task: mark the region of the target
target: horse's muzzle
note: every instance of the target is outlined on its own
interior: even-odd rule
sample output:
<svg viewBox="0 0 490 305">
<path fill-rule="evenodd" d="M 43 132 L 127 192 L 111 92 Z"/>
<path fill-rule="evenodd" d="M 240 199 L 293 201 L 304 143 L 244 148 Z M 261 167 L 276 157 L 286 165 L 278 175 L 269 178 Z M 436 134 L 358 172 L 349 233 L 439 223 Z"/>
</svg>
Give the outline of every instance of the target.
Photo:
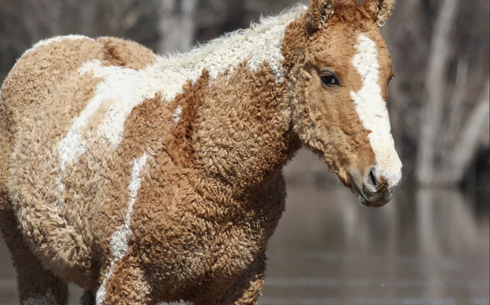
<svg viewBox="0 0 490 305">
<path fill-rule="evenodd" d="M 381 207 L 390 201 L 401 183 L 401 168 L 399 173 L 394 174 L 386 171 L 380 170 L 376 167 L 370 167 L 366 172 L 358 171 L 353 171 L 350 173 L 351 183 L 351 189 L 358 197 L 363 204 L 369 207 Z"/>
</svg>

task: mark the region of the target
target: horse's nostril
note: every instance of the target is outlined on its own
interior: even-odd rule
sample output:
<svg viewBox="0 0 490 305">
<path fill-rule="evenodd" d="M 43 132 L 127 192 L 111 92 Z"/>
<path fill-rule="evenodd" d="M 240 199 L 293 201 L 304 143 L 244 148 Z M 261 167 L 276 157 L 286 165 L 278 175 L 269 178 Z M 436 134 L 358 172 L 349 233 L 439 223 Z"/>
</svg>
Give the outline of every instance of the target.
<svg viewBox="0 0 490 305">
<path fill-rule="evenodd" d="M 364 178 L 364 183 L 365 191 L 369 193 L 375 193 L 378 191 L 379 185 L 379 181 L 376 174 L 375 168 L 373 167 L 367 173 Z"/>
<path fill-rule="evenodd" d="M 377 183 L 378 185 L 377 181 L 376 176 L 374 172 L 374 168 L 372 168 L 369 172 L 369 178 L 371 181 L 372 185 L 376 188 L 377 188 Z"/>
</svg>

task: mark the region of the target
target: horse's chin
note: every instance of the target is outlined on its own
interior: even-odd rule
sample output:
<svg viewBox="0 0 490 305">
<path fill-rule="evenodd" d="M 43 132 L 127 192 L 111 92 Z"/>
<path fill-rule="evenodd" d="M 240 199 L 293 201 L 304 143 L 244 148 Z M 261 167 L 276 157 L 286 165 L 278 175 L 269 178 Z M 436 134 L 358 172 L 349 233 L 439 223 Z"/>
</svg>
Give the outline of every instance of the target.
<svg viewBox="0 0 490 305">
<path fill-rule="evenodd" d="M 380 208 L 386 205 L 389 201 L 390 200 L 384 201 L 368 201 L 358 194 L 356 194 L 357 197 L 360 203 L 361 203 L 365 206 L 372 208 Z"/>
</svg>

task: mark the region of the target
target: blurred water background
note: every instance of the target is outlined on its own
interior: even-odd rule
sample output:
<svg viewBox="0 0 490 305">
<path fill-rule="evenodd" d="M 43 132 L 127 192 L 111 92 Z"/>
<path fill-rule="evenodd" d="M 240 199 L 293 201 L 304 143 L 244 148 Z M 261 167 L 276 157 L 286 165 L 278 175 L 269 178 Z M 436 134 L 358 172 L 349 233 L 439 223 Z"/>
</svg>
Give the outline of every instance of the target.
<svg viewBox="0 0 490 305">
<path fill-rule="evenodd" d="M 396 146 L 404 164 L 404 181 L 401 189 L 392 202 L 380 209 L 369 209 L 358 204 L 349 190 L 340 185 L 337 178 L 328 173 L 327 166 L 311 153 L 302 150 L 285 171 L 289 195 L 286 212 L 269 244 L 266 284 L 259 304 L 308 305 L 489 305 L 489 141 L 489 4 L 487 0 L 399 0 L 393 16 L 382 32 L 393 57 L 396 77 L 390 85 L 389 109 Z M 0 0 L 0 83 L 23 52 L 40 39 L 63 34 L 83 34 L 96 37 L 108 35 L 129 38 L 145 45 L 160 53 L 188 50 L 196 41 L 204 42 L 228 31 L 246 27 L 260 16 L 278 13 L 297 0 L 89 0 L 85 1 L 59 0 Z M 14 271 L 4 243 L 0 240 L 0 305 L 18 304 Z M 80 290 L 73 286 L 71 304 L 78 304 Z"/>
</svg>

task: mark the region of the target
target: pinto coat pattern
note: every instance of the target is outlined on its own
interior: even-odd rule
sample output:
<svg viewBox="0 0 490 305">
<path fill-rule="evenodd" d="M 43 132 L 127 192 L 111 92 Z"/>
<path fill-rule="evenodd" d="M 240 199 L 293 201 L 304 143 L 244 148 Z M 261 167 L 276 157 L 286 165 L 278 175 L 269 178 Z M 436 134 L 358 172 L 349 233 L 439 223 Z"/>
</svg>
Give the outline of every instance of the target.
<svg viewBox="0 0 490 305">
<path fill-rule="evenodd" d="M 369 0 L 362 5 L 352 1 L 314 0 L 309 7 L 297 6 L 276 17 L 267 18 L 248 29 L 227 35 L 186 54 L 162 57 L 136 43 L 114 38 L 93 39 L 82 36 L 63 36 L 40 42 L 22 56 L 3 84 L 0 105 L 0 225 L 17 269 L 20 299 L 23 304 L 67 304 L 67 281 L 86 289 L 82 304 L 151 304 L 183 300 L 198 304 L 255 304 L 263 284 L 267 244 L 284 210 L 286 192 L 281 170 L 303 144 L 326 159 L 331 170 L 369 206 L 380 206 L 389 201 L 401 178 L 401 164 L 395 151 L 386 108 L 386 89 L 392 73 L 390 57 L 379 33 L 377 23 L 384 22 L 391 11 L 394 1 Z"/>
</svg>

